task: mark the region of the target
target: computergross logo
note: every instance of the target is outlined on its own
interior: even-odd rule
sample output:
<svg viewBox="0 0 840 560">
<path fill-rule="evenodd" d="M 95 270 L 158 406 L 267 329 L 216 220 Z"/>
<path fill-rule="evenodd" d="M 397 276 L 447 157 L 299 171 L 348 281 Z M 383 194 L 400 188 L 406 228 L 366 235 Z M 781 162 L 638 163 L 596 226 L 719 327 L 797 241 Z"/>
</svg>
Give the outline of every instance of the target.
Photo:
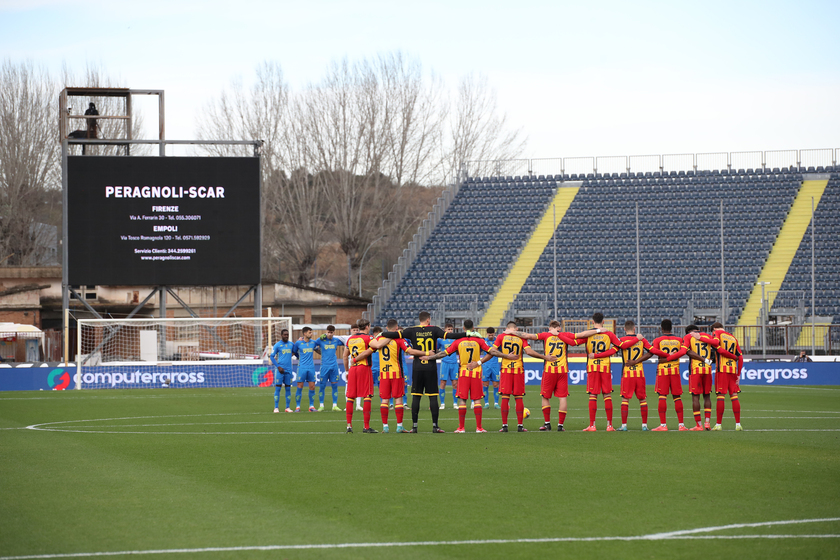
<svg viewBox="0 0 840 560">
<path fill-rule="evenodd" d="M 64 390 L 68 388 L 70 383 L 70 376 L 68 372 L 59 368 L 57 368 L 50 371 L 47 381 L 49 388 L 56 390 Z"/>
<path fill-rule="evenodd" d="M 259 367 L 252 372 L 252 385 L 260 387 L 268 387 L 274 385 L 274 373 L 272 368 L 268 367 Z"/>
</svg>

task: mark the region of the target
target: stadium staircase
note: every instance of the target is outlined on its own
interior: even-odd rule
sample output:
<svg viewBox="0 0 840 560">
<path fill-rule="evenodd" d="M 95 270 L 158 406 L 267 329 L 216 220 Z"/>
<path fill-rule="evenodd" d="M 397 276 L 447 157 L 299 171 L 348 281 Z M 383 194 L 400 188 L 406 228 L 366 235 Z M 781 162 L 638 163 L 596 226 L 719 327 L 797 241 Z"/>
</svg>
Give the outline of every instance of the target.
<svg viewBox="0 0 840 560">
<path fill-rule="evenodd" d="M 530 275 L 533 268 L 548 245 L 554 232 L 555 222 L 559 224 L 578 192 L 579 188 L 575 182 L 573 186 L 558 188 L 553 200 L 549 203 L 543 216 L 488 308 L 479 323 L 482 327 L 499 325 L 503 319 L 504 315 L 515 295 L 519 293 Z"/>
<path fill-rule="evenodd" d="M 815 210 L 815 291 L 817 338 L 819 343 L 825 331 L 819 325 L 835 321 L 840 317 L 840 174 L 834 173 L 829 180 Z M 805 304 L 810 312 L 811 304 L 812 255 L 810 233 L 806 232 L 800 243 L 784 281 L 781 285 L 782 290 L 800 292 L 804 293 Z M 811 346 L 811 329 L 806 327 L 800 333 L 799 340 L 804 340 L 805 346 Z M 810 210 L 810 199 L 805 204 Z M 835 338 L 834 342 L 840 342 L 840 338 Z M 810 324 L 812 316 L 806 320 Z"/>
<path fill-rule="evenodd" d="M 818 206 L 829 180 L 805 180 L 791 208 L 749 297 L 738 322 L 738 326 L 760 325 L 761 300 L 762 292 L 761 282 L 769 282 L 769 287 L 765 285 L 765 292 L 772 291 L 767 297 L 767 309 L 772 308 L 775 293 L 781 287 L 810 223 L 813 197 L 814 205 Z"/>
<path fill-rule="evenodd" d="M 402 325 L 415 325 L 418 312 L 424 310 L 435 313 L 445 295 L 466 295 L 477 298 L 480 303 L 477 316 L 484 315 L 487 305 L 499 288 L 544 213 L 549 201 L 554 198 L 557 182 L 544 176 L 468 178 L 460 187 L 457 194 L 376 319 L 376 323 L 384 325 L 389 318 L 395 318 Z"/>
</svg>

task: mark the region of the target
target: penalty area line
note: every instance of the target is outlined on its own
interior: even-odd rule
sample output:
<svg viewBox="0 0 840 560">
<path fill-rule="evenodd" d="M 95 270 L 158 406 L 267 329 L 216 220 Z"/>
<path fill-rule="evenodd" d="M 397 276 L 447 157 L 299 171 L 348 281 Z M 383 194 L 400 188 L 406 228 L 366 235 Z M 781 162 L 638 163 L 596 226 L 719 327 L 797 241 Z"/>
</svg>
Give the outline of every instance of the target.
<svg viewBox="0 0 840 560">
<path fill-rule="evenodd" d="M 225 547 L 213 547 L 182 549 L 161 549 L 103 552 L 62 553 L 12 556 L 2 556 L 0 560 L 30 560 L 41 559 L 163 554 L 253 551 L 341 549 L 438 546 L 476 545 L 499 544 L 533 544 L 575 542 L 694 540 L 708 540 L 719 539 L 723 540 L 744 539 L 815 539 L 840 538 L 840 534 L 768 534 L 746 535 L 698 535 L 698 534 L 730 529 L 807 523 L 840 521 L 840 518 L 827 518 L 735 524 L 637 536 L 574 537 L 468 540 L 439 541 L 386 542 L 280 545 Z"/>
</svg>

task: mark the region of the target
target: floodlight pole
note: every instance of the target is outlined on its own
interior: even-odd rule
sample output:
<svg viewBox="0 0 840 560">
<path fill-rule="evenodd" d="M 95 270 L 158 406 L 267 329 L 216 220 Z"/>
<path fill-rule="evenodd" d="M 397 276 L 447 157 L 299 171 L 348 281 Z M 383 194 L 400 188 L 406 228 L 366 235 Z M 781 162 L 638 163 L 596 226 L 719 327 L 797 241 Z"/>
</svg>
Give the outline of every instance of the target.
<svg viewBox="0 0 840 560">
<path fill-rule="evenodd" d="M 557 290 L 557 255 L 556 232 L 556 203 L 553 207 L 553 232 L 552 236 L 553 240 L 553 260 L 554 300 L 554 320 L 559 320 L 557 312 L 558 307 Z"/>
<path fill-rule="evenodd" d="M 811 308 L 812 318 L 812 350 L 811 355 L 815 356 L 816 340 L 816 331 L 815 286 L 815 201 L 813 196 L 812 198 L 811 234 L 811 280 L 812 304 Z"/>
<path fill-rule="evenodd" d="M 636 236 L 636 268 L 637 314 L 636 313 L 637 328 L 640 328 L 641 323 L 640 310 L 640 243 L 639 221 L 638 206 L 638 200 L 635 204 L 635 214 Z"/>
<path fill-rule="evenodd" d="M 725 290 L 724 263 L 724 232 L 723 209 L 723 199 L 720 202 L 720 258 L 721 280 L 721 311 L 722 317 L 720 323 L 726 326 L 727 316 Z"/>
<path fill-rule="evenodd" d="M 765 286 L 772 283 L 764 281 L 766 282 L 759 282 L 762 291 L 761 302 L 761 327 L 762 349 L 762 353 L 763 359 L 766 359 L 766 332 L 765 327 L 768 313 L 767 304 L 765 297 Z"/>
</svg>

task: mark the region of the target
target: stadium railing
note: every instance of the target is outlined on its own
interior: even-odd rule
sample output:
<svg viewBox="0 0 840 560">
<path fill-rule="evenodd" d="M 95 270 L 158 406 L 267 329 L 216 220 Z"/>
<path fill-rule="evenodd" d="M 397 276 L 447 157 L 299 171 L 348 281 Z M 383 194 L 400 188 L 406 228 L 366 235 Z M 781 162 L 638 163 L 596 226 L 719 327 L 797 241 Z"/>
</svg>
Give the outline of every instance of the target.
<svg viewBox="0 0 840 560">
<path fill-rule="evenodd" d="M 522 160 L 492 160 L 470 161 L 464 163 L 468 176 L 539 175 L 600 175 L 606 173 L 630 173 L 713 170 L 764 169 L 793 169 L 803 172 L 824 172 L 827 167 L 836 168 L 840 154 L 840 147 L 819 149 L 802 149 L 767 151 L 733 152 L 621 156 L 604 156 L 545 158 Z"/>
</svg>

